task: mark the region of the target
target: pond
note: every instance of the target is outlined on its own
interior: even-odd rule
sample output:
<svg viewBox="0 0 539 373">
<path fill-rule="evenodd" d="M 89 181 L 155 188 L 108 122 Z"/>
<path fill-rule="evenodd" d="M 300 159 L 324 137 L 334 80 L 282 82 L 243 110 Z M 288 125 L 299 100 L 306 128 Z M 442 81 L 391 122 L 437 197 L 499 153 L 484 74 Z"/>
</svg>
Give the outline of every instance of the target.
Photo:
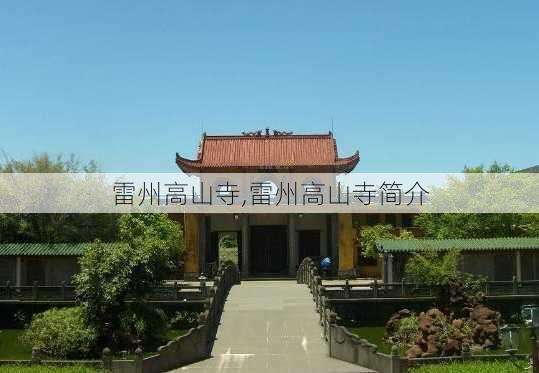
<svg viewBox="0 0 539 373">
<path fill-rule="evenodd" d="M 20 342 L 19 338 L 25 331 L 21 329 L 4 329 L 0 331 L 0 360 L 26 360 L 31 359 L 31 354 L 32 346 L 30 346 Z M 182 335 L 186 334 L 189 330 L 179 329 L 172 329 L 167 332 L 166 336 L 167 340 L 172 340 Z M 145 351 L 145 355 L 153 355 L 158 346 L 153 346 L 149 351 Z"/>
<path fill-rule="evenodd" d="M 384 341 L 385 328 L 382 326 L 378 327 L 349 327 L 348 330 L 362 339 L 365 339 L 371 343 L 377 345 L 379 352 L 389 354 L 392 346 Z M 520 347 L 518 353 L 521 354 L 527 354 L 531 353 L 530 333 L 530 329 L 522 329 L 520 335 Z M 500 348 L 496 350 L 479 350 L 473 351 L 473 354 L 504 354 L 504 349 Z M 401 349 L 401 355 L 405 355 L 406 349 Z"/>
</svg>

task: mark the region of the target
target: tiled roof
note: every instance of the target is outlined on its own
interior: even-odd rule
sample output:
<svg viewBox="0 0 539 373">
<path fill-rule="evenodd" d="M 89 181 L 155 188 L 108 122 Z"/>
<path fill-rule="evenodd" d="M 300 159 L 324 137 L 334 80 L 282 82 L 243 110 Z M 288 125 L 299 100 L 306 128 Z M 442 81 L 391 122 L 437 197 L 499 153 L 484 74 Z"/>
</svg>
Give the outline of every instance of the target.
<svg viewBox="0 0 539 373">
<path fill-rule="evenodd" d="M 81 256 L 92 243 L 59 243 L 55 244 L 41 243 L 5 243 L 0 245 L 0 256 Z M 121 243 L 102 243 L 111 246 L 118 245 Z"/>
<path fill-rule="evenodd" d="M 452 249 L 458 249 L 464 251 L 478 251 L 501 250 L 519 250 L 534 249 L 539 250 L 539 237 L 513 237 L 509 238 L 491 238 L 469 239 L 413 239 L 409 240 L 403 239 L 385 239 L 377 240 L 376 244 L 379 250 L 383 252 L 414 252 L 428 250 L 435 250 L 444 251 Z"/>
<path fill-rule="evenodd" d="M 225 136 L 208 136 L 204 134 L 201 143 L 198 156 L 196 160 L 187 159 L 177 154 L 176 161 L 179 167 L 185 172 L 213 171 L 218 172 L 227 169 L 252 169 L 257 170 L 288 169 L 293 170 L 300 169 L 307 173 L 311 170 L 321 169 L 327 172 L 349 172 L 355 167 L 359 160 L 358 152 L 349 157 L 339 158 L 335 138 L 334 140 L 332 133 L 318 135 L 291 135 Z"/>
</svg>

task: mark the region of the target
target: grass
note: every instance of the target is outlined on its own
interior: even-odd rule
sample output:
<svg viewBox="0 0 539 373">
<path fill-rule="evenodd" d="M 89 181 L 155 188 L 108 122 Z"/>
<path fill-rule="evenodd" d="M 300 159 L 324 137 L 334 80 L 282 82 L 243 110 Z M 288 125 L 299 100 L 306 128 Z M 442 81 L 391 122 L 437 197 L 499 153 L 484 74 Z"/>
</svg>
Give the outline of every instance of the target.
<svg viewBox="0 0 539 373">
<path fill-rule="evenodd" d="M 0 330 L 0 360 L 23 360 L 31 358 L 31 346 L 26 345 L 20 342 L 19 338 L 23 333 L 25 331 L 18 329 L 8 329 L 4 330 Z"/>
<path fill-rule="evenodd" d="M 169 341 L 174 339 L 180 336 L 187 334 L 189 330 L 179 329 L 171 329 L 173 330 L 169 330 L 166 334 L 166 336 Z"/>
<path fill-rule="evenodd" d="M 23 334 L 24 330 L 18 329 L 7 329 L 0 331 L 0 360 L 27 360 L 31 359 L 31 346 L 23 344 L 19 341 L 19 337 Z M 173 329 L 168 331 L 166 335 L 167 341 L 172 340 L 180 336 L 187 334 L 188 330 L 177 330 Z M 145 355 L 152 355 L 159 346 L 147 347 L 145 349 Z M 0 366 L 0 372 L 3 372 L 3 367 Z M 75 370 L 72 372 L 80 372 Z M 17 367 L 21 369 L 23 367 Z M 48 372 L 47 370 L 42 372 Z"/>
<path fill-rule="evenodd" d="M 52 366 L 32 366 L 10 365 L 4 365 L 0 367 L 0 373 L 92 373 L 103 372 L 102 370 L 98 370 L 93 368 L 81 366 L 60 367 Z"/>
<path fill-rule="evenodd" d="M 522 372 L 522 370 L 516 367 L 512 362 L 504 361 L 485 361 L 481 362 L 452 363 L 448 364 L 425 365 L 410 369 L 410 373 L 502 373 L 513 373 Z M 525 365 L 525 362 L 519 360 L 519 364 Z"/>
<path fill-rule="evenodd" d="M 360 339 L 365 339 L 369 342 L 378 346 L 378 352 L 385 353 L 389 354 L 391 349 L 391 345 L 387 344 L 384 339 L 384 334 L 385 332 L 384 327 L 351 327 L 347 329 L 352 333 L 357 335 Z"/>
</svg>

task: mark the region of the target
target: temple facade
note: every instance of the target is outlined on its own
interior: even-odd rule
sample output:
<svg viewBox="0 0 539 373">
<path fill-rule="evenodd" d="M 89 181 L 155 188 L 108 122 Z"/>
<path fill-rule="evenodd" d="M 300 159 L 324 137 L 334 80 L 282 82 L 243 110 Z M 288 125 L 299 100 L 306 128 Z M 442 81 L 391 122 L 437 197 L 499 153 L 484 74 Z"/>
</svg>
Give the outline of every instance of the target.
<svg viewBox="0 0 539 373">
<path fill-rule="evenodd" d="M 335 270 L 342 274 L 353 271 L 357 264 L 357 252 L 354 241 L 352 214 L 304 214 L 300 212 L 291 214 L 186 214 L 182 215 L 186 250 L 184 264 L 185 276 L 196 276 L 201 273 L 208 273 L 219 261 L 220 240 L 223 234 L 232 235 L 237 239 L 237 260 L 243 277 L 251 277 L 272 275 L 279 276 L 294 276 L 301 260 L 307 256 L 332 257 Z M 185 173 L 267 172 L 306 173 L 347 173 L 353 170 L 359 162 L 359 151 L 348 157 L 339 157 L 336 141 L 332 133 L 308 135 L 298 135 L 266 129 L 265 133 L 261 131 L 232 136 L 211 136 L 203 134 L 195 160 L 176 154 L 176 164 Z"/>
</svg>

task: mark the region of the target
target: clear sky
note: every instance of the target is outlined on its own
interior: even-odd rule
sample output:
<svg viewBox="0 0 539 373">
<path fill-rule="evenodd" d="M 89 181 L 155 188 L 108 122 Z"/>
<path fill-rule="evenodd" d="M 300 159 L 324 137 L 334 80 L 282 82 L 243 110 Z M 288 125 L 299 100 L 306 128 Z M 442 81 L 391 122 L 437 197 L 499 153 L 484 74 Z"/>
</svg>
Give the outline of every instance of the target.
<svg viewBox="0 0 539 373">
<path fill-rule="evenodd" d="M 359 150 L 362 157 L 357 172 L 459 172 L 465 164 L 474 165 L 496 160 L 523 167 L 539 164 L 539 4 L 538 0 L 506 1 L 252 1 L 3 1 L 0 5 L 0 149 L 11 157 L 24 158 L 40 152 L 75 154 L 86 160 L 95 158 L 107 172 L 176 172 L 175 152 L 194 157 L 202 126 L 209 134 L 231 134 L 268 127 L 301 133 L 328 132 L 334 117 L 334 131 L 342 157 Z"/>
</svg>

